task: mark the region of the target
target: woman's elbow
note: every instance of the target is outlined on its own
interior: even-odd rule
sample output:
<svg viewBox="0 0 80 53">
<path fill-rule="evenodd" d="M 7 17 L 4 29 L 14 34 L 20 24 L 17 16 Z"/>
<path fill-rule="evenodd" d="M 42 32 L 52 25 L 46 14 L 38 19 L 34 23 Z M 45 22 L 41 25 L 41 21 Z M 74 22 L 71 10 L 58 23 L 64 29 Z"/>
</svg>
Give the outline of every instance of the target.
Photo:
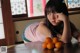
<svg viewBox="0 0 80 53">
<path fill-rule="evenodd" d="M 61 41 L 64 43 L 71 43 L 71 41 L 72 37 L 68 38 L 61 38 Z"/>
</svg>

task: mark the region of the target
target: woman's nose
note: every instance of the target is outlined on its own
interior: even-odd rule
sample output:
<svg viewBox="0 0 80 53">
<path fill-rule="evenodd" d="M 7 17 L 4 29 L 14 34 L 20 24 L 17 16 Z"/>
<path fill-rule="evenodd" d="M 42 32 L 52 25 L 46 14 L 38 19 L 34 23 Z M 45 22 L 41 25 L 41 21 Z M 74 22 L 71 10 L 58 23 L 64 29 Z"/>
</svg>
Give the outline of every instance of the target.
<svg viewBox="0 0 80 53">
<path fill-rule="evenodd" d="M 57 19 L 54 17 L 51 19 L 54 21 Z"/>
<path fill-rule="evenodd" d="M 53 19 L 56 20 L 59 16 L 58 15 L 54 15 Z"/>
<path fill-rule="evenodd" d="M 56 18 L 55 14 L 52 18 L 53 19 L 55 20 Z"/>
</svg>

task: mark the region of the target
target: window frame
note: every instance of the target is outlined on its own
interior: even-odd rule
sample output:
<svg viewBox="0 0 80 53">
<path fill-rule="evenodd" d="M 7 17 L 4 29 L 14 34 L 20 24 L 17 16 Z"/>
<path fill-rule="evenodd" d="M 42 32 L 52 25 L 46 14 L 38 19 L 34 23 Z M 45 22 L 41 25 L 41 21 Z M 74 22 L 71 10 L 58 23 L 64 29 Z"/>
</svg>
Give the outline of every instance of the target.
<svg viewBox="0 0 80 53">
<path fill-rule="evenodd" d="M 3 21 L 4 29 L 5 35 L 5 39 L 0 39 L 0 46 L 4 46 L 3 45 L 5 46 L 8 45 L 6 46 L 10 45 L 14 45 L 15 43 L 15 35 L 14 24 L 12 20 L 12 18 L 10 6 L 10 0 L 1 0 L 2 11 Z"/>
</svg>

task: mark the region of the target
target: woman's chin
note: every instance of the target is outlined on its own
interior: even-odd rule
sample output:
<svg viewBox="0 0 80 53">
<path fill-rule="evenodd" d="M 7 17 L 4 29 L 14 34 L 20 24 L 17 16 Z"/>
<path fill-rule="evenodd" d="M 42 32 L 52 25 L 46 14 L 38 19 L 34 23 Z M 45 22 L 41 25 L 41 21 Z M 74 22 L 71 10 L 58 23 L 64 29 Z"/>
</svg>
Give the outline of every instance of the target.
<svg viewBox="0 0 80 53">
<path fill-rule="evenodd" d="M 57 26 L 57 24 L 52 24 L 53 26 Z"/>
</svg>

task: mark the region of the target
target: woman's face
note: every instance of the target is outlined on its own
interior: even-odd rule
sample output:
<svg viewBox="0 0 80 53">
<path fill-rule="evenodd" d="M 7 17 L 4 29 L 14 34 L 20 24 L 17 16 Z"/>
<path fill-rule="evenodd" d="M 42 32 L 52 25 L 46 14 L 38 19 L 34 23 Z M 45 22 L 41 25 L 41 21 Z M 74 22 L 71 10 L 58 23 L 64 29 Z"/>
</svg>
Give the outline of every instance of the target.
<svg viewBox="0 0 80 53">
<path fill-rule="evenodd" d="M 47 16 L 48 19 L 50 23 L 54 26 L 58 25 L 60 22 L 61 21 L 57 21 L 58 15 L 57 17 L 57 13 L 49 13 Z"/>
</svg>

